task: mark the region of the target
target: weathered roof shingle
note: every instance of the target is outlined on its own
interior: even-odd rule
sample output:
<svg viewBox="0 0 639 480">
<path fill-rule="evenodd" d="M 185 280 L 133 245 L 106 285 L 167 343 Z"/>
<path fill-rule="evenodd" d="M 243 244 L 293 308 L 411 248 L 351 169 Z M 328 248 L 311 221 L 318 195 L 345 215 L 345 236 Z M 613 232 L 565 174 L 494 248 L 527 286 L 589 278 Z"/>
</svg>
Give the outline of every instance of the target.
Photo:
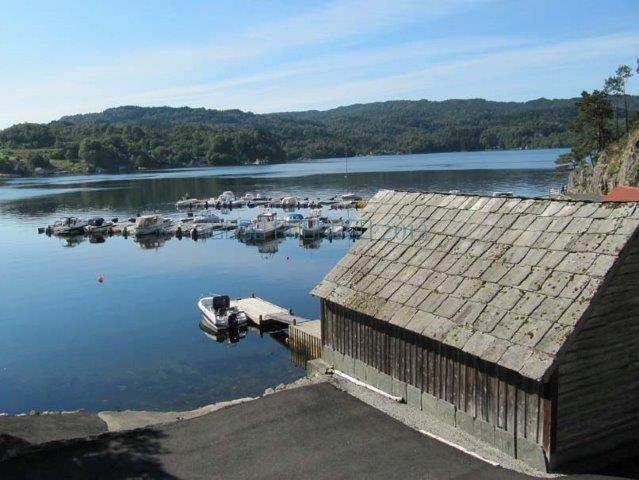
<svg viewBox="0 0 639 480">
<path fill-rule="evenodd" d="M 401 326 L 538 380 L 548 373 L 558 351 L 570 335 L 626 243 L 639 227 L 639 207 L 635 204 L 594 203 L 431 193 L 416 193 L 382 190 L 372 198 L 362 213 L 360 224 L 368 230 L 314 290 L 313 294 L 357 311 Z"/>
</svg>

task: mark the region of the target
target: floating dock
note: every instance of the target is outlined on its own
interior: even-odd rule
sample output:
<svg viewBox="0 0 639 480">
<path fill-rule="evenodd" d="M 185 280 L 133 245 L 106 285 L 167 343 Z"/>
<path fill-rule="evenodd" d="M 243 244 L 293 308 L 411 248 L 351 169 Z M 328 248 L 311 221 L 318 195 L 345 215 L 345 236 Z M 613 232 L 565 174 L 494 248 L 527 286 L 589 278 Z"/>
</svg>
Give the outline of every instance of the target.
<svg viewBox="0 0 639 480">
<path fill-rule="evenodd" d="M 263 326 L 270 323 L 279 323 L 287 325 L 295 325 L 308 322 L 311 320 L 293 314 L 291 311 L 255 296 L 239 299 L 230 302 L 232 306 L 236 306 L 245 313 L 251 322 L 259 326 Z"/>
<path fill-rule="evenodd" d="M 295 315 L 291 311 L 253 295 L 252 297 L 238 299 L 231 301 L 231 305 L 236 307 L 245 312 L 250 321 L 260 327 L 272 324 L 288 325 L 288 344 L 291 354 L 292 361 L 297 365 L 305 367 L 308 360 L 321 357 L 322 348 L 321 339 L 321 321 L 309 319 Z"/>
</svg>

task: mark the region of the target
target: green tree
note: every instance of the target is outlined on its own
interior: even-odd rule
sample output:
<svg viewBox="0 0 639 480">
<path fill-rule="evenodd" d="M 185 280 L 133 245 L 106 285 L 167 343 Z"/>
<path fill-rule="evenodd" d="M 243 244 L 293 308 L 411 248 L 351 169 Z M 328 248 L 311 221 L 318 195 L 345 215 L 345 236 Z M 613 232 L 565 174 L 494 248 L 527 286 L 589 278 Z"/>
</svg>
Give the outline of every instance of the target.
<svg viewBox="0 0 639 480">
<path fill-rule="evenodd" d="M 626 92 L 626 88 L 627 80 L 633 75 L 632 70 L 630 66 L 626 65 L 620 65 L 616 72 L 616 76 L 618 79 L 620 86 L 620 91 L 624 101 L 625 115 L 625 122 L 626 132 L 628 132 L 629 126 L 629 119 L 628 100 Z"/>
<path fill-rule="evenodd" d="M 582 91 L 581 99 L 576 102 L 578 113 L 576 120 L 570 126 L 572 141 L 572 148 L 569 156 L 564 154 L 556 160 L 557 164 L 562 166 L 571 165 L 576 166 L 582 164 L 585 158 L 589 158 L 591 164 L 595 165 L 598 154 L 603 151 L 611 140 L 612 136 L 608 126 L 608 122 L 612 115 L 613 108 L 607 94 L 603 91 L 595 90 L 591 93 Z"/>
<path fill-rule="evenodd" d="M 37 168 L 49 169 L 51 166 L 49 159 L 40 153 L 32 153 L 27 158 L 27 164 L 29 168 L 33 170 Z"/>
<path fill-rule="evenodd" d="M 615 128 L 615 133 L 616 139 L 620 137 L 619 129 L 619 125 L 617 99 L 621 96 L 623 92 L 621 79 L 616 75 L 607 78 L 604 85 L 604 91 L 613 98 L 613 108 Z"/>
</svg>

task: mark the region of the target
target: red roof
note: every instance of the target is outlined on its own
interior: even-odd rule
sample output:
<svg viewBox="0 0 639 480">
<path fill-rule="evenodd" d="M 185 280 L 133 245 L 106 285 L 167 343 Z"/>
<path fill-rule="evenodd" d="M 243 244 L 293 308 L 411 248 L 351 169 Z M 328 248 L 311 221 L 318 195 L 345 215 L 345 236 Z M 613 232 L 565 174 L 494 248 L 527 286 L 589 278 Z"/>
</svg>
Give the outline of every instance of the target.
<svg viewBox="0 0 639 480">
<path fill-rule="evenodd" d="M 617 186 L 611 190 L 611 192 L 606 195 L 602 198 L 602 201 L 621 202 L 630 202 L 639 201 L 639 187 Z"/>
</svg>

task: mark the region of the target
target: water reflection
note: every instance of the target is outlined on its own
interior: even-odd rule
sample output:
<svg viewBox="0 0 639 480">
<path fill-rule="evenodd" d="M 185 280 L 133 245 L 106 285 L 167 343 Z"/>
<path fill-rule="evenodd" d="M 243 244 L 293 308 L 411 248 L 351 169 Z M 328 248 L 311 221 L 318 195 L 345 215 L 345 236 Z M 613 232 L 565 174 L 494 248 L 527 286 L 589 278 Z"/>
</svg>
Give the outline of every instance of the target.
<svg viewBox="0 0 639 480">
<path fill-rule="evenodd" d="M 242 339 L 246 338 L 248 328 L 247 326 L 235 327 L 220 331 L 215 331 L 207 327 L 204 322 L 200 322 L 199 327 L 207 338 L 209 338 L 217 343 L 224 343 L 233 344 L 237 343 Z"/>
<path fill-rule="evenodd" d="M 133 241 L 138 244 L 141 249 L 148 250 L 156 250 L 163 246 L 166 242 L 173 237 L 169 235 L 165 235 L 149 234 L 151 235 L 137 236 L 133 236 Z"/>
<path fill-rule="evenodd" d="M 270 197 L 278 198 L 289 195 L 296 195 L 312 198 L 327 198 L 347 190 L 364 197 L 370 196 L 381 188 L 448 191 L 457 190 L 464 192 L 489 194 L 495 191 L 511 191 L 518 195 L 533 196 L 544 196 L 548 194 L 548 188 L 566 182 L 567 173 L 550 170 L 514 170 L 425 171 L 349 173 L 347 185 L 343 174 L 314 175 L 294 178 L 233 177 L 169 178 L 130 178 L 126 180 L 104 180 L 99 182 L 101 189 L 59 191 L 54 189 L 48 197 L 13 198 L 17 187 L 0 189 L 0 209 L 13 215 L 46 216 L 58 211 L 65 211 L 71 213 L 85 212 L 96 209 L 121 210 L 132 212 L 158 211 L 163 212 L 174 211 L 174 202 L 188 190 L 192 197 L 205 198 L 220 194 L 224 190 L 232 190 L 238 196 L 258 190 Z"/>
<path fill-rule="evenodd" d="M 62 236 L 58 237 L 62 242 L 63 247 L 72 248 L 78 246 L 78 245 L 86 240 L 86 237 L 83 235 L 74 235 L 72 236 Z"/>
</svg>

